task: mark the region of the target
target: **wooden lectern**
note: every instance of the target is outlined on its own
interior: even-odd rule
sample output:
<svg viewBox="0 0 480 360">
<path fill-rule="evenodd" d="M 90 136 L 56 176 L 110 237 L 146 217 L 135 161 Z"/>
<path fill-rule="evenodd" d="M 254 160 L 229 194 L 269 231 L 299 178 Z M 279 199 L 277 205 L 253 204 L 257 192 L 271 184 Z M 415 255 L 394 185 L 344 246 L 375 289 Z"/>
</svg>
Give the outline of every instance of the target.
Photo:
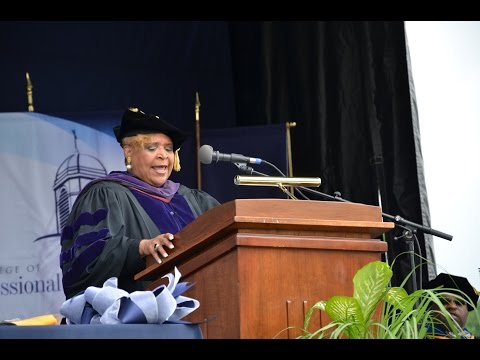
<svg viewBox="0 0 480 360">
<path fill-rule="evenodd" d="M 381 255 L 387 251 L 387 243 L 378 238 L 393 227 L 395 223 L 383 222 L 380 207 L 342 202 L 277 199 L 237 199 L 211 209 L 175 235 L 175 248 L 162 264 L 158 264 L 149 256 L 146 269 L 136 275 L 136 279 L 154 279 L 149 289 L 153 289 L 163 283 L 161 276 L 173 271 L 175 265 L 182 274 L 181 280 L 196 283 L 185 295 L 199 300 L 201 306 L 184 320 L 202 323 L 203 338 L 250 339 L 294 338 L 300 335 L 306 311 L 318 301 L 328 299 L 334 295 L 353 295 L 353 278 L 357 270 L 369 262 L 381 260 Z M 310 321 L 313 330 L 329 321 L 324 313 Z"/>
</svg>

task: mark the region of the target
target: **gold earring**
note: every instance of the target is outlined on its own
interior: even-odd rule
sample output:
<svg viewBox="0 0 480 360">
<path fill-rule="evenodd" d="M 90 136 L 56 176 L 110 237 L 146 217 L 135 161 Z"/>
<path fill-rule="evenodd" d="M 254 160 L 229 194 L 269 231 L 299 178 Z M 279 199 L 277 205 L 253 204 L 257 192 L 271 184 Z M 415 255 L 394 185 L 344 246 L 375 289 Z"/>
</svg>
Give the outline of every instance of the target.
<svg viewBox="0 0 480 360">
<path fill-rule="evenodd" d="M 174 154 L 174 159 L 173 170 L 177 172 L 179 172 L 181 169 L 179 155 L 179 153 L 178 153 L 180 149 L 177 149 Z"/>
<path fill-rule="evenodd" d="M 126 160 L 127 164 L 126 163 L 126 168 L 127 170 L 131 170 L 132 168 L 131 162 L 131 158 L 129 155 Z"/>
</svg>

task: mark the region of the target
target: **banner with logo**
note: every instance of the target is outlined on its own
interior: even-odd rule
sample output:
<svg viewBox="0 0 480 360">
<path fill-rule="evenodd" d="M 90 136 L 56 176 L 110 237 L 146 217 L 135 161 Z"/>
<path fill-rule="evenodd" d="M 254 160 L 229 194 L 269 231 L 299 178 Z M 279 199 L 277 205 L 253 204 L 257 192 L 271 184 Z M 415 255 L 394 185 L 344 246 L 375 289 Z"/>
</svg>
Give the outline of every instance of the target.
<svg viewBox="0 0 480 360">
<path fill-rule="evenodd" d="M 2 204 L 0 208 L 0 320 L 31 317 L 46 314 L 57 314 L 65 298 L 61 283 L 61 270 L 59 266 L 60 234 L 61 228 L 79 191 L 88 181 L 111 171 L 124 168 L 122 151 L 113 136 L 76 122 L 37 113 L 1 113 L 0 118 L 0 196 Z"/>
</svg>

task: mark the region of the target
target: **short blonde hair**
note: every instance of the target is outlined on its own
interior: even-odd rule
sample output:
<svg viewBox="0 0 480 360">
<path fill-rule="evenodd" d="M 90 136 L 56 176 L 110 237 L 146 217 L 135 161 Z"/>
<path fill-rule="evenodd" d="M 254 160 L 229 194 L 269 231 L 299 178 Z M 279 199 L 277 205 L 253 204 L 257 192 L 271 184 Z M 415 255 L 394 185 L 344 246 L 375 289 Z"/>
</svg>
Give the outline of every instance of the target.
<svg viewBox="0 0 480 360">
<path fill-rule="evenodd" d="M 137 135 L 126 137 L 122 139 L 121 147 L 122 145 L 122 147 L 127 146 L 125 145 L 131 146 L 136 149 L 139 149 L 143 148 L 144 144 L 148 142 L 151 138 L 149 135 L 143 134 L 137 134 Z"/>
<path fill-rule="evenodd" d="M 122 145 L 121 143 L 122 148 L 125 146 L 130 146 L 138 150 L 143 148 L 145 143 L 149 143 L 151 136 L 147 134 L 137 134 L 137 135 L 126 137 L 122 139 Z M 173 171 L 180 172 L 181 168 L 179 156 L 179 152 L 180 148 L 177 148 L 174 153 L 174 158 Z M 127 159 L 125 159 L 125 163 L 127 166 Z"/>
</svg>

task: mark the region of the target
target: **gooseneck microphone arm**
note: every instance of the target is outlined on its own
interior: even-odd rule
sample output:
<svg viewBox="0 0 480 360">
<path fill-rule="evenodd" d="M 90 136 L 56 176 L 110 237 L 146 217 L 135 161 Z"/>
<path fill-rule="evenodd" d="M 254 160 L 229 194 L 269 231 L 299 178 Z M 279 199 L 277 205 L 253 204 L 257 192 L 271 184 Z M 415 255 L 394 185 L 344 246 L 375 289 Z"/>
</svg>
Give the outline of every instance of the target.
<svg viewBox="0 0 480 360">
<path fill-rule="evenodd" d="M 398 215 L 394 216 L 384 212 L 382 212 L 382 216 L 387 219 L 393 222 L 406 231 L 414 233 L 418 230 L 424 233 L 439 237 L 449 241 L 453 240 L 453 236 L 431 228 L 422 225 L 405 219 Z M 312 189 L 308 188 L 303 188 L 301 189 L 309 192 L 323 196 L 327 198 L 345 202 L 351 202 L 341 197 L 341 193 L 337 191 L 334 194 L 335 196 L 328 195 Z M 403 235 L 406 237 L 408 235 Z"/>
<path fill-rule="evenodd" d="M 424 233 L 430 234 L 434 236 L 440 237 L 447 240 L 451 241 L 453 238 L 453 236 L 425 226 L 410 221 L 405 219 L 398 215 L 393 216 L 391 215 L 382 213 L 383 216 L 388 219 L 398 224 L 400 224 L 410 228 L 411 227 L 412 227 L 423 232 Z"/>
<path fill-rule="evenodd" d="M 249 167 L 247 164 L 261 164 L 263 163 L 270 166 L 283 177 L 287 176 L 277 167 L 273 164 L 262 159 L 245 156 L 241 154 L 230 153 L 230 154 L 221 153 L 218 151 L 214 151 L 210 145 L 203 145 L 199 150 L 199 159 L 204 164 L 221 161 L 234 163 L 239 169 L 247 174 L 257 174 L 263 176 L 268 176 L 268 175 L 258 172 Z M 413 229 L 422 231 L 424 233 L 439 237 L 451 241 L 453 236 L 407 220 L 398 215 L 395 216 L 382 212 L 383 217 L 393 222 L 404 229 L 411 231 Z M 333 196 L 302 186 L 297 186 L 293 189 L 301 194 L 304 199 L 309 199 L 302 192 L 301 190 L 309 192 L 321 196 L 330 200 L 349 202 L 351 202 L 342 198 L 340 192 L 335 192 Z"/>
<path fill-rule="evenodd" d="M 453 240 L 453 236 L 442 232 L 405 219 L 398 215 L 395 216 L 382 212 L 382 216 L 398 225 L 400 227 L 404 229 L 403 235 L 395 239 L 398 239 L 402 237 L 411 238 L 416 232 L 418 230 L 424 233 L 439 237 L 449 241 Z M 294 189 L 301 194 L 304 199 L 309 200 L 302 192 L 303 191 L 309 192 L 313 194 L 321 196 L 326 199 L 344 202 L 352 202 L 342 198 L 340 191 L 334 192 L 334 196 L 306 187 L 299 186 Z M 252 168 L 244 164 L 240 165 L 236 164 L 239 169 L 247 174 L 254 174 L 264 176 L 269 176 L 269 175 L 256 171 Z M 283 176 L 285 176 L 277 167 L 263 160 L 264 163 L 272 166 Z"/>
</svg>

